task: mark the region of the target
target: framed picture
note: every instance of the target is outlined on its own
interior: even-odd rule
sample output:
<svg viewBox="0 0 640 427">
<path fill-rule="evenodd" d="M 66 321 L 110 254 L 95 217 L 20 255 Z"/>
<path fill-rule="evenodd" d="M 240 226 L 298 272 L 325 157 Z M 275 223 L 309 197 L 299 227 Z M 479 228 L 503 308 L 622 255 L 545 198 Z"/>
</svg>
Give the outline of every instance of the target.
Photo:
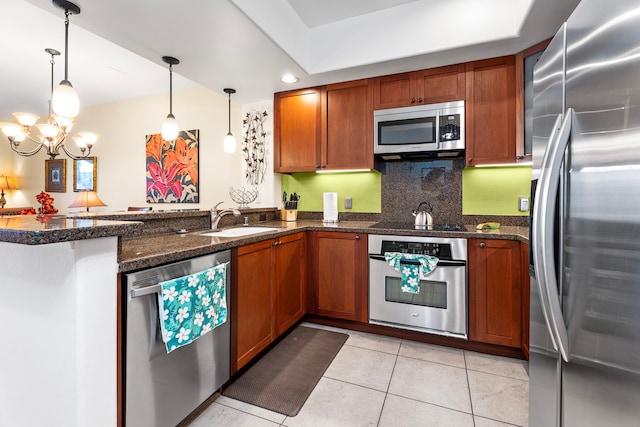
<svg viewBox="0 0 640 427">
<path fill-rule="evenodd" d="M 97 162 L 96 157 L 88 157 L 86 158 L 74 160 L 74 166 L 73 175 L 74 183 L 73 190 L 74 192 L 83 191 L 96 191 Z"/>
<path fill-rule="evenodd" d="M 66 159 L 49 159 L 45 161 L 45 192 L 66 192 Z"/>
<path fill-rule="evenodd" d="M 146 202 L 151 203 L 199 203 L 199 129 L 184 131 L 180 131 L 177 138 L 173 141 L 164 141 L 161 134 L 146 135 Z"/>
</svg>

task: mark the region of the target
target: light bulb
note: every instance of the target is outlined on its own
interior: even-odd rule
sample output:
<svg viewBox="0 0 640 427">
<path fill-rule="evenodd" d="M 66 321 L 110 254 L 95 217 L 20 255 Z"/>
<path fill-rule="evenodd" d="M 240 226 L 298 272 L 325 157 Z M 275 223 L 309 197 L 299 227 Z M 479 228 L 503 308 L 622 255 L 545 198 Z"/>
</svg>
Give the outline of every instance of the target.
<svg viewBox="0 0 640 427">
<path fill-rule="evenodd" d="M 225 136 L 223 144 L 223 148 L 226 153 L 231 154 L 235 152 L 236 150 L 236 140 L 234 136 L 233 136 L 231 132 L 230 132 Z"/>
<path fill-rule="evenodd" d="M 73 137 L 73 139 L 76 143 L 77 146 L 82 150 L 87 148 L 87 145 L 83 138 L 79 137 Z"/>
<path fill-rule="evenodd" d="M 167 141 L 172 141 L 176 139 L 178 135 L 179 131 L 179 126 L 174 116 L 170 113 L 166 118 L 162 126 L 162 138 Z"/>
<path fill-rule="evenodd" d="M 68 80 L 63 80 L 55 89 L 52 96 L 52 107 L 55 114 L 64 118 L 73 119 L 79 114 L 79 100 L 76 91 Z"/>
<path fill-rule="evenodd" d="M 37 127 L 41 134 L 46 138 L 54 138 L 58 135 L 58 131 L 59 131 L 57 126 L 50 124 L 38 124 Z"/>
<path fill-rule="evenodd" d="M 0 123 L 0 127 L 7 138 L 14 138 L 21 134 L 22 132 L 22 127 L 13 123 Z"/>
<path fill-rule="evenodd" d="M 70 130 L 73 124 L 73 119 L 71 119 L 57 115 L 53 114 L 52 119 L 58 126 L 66 131 Z"/>
<path fill-rule="evenodd" d="M 98 135 L 94 133 L 90 132 L 79 132 L 79 135 L 82 139 L 86 145 L 87 147 L 91 148 L 96 142 L 98 138 Z"/>
<path fill-rule="evenodd" d="M 39 116 L 33 114 L 20 112 L 16 112 L 18 113 L 13 113 L 13 115 L 18 121 L 22 126 L 30 127 L 34 125 L 37 121 L 39 118 Z"/>
</svg>

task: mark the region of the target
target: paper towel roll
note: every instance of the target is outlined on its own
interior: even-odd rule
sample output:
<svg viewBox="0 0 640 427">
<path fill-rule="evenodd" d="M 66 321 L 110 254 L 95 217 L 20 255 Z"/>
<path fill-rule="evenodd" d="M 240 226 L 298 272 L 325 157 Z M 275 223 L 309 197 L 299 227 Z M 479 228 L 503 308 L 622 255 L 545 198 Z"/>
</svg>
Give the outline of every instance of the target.
<svg viewBox="0 0 640 427">
<path fill-rule="evenodd" d="M 338 222 L 338 194 L 335 192 L 324 192 L 323 195 L 323 222 L 333 223 Z"/>
</svg>

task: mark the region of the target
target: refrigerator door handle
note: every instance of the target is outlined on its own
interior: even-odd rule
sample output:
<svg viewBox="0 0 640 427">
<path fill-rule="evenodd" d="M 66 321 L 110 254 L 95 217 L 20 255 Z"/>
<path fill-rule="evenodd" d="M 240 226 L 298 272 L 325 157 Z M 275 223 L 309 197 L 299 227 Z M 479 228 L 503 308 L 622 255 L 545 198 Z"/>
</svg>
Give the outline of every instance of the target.
<svg viewBox="0 0 640 427">
<path fill-rule="evenodd" d="M 545 201 L 542 216 L 539 245 L 542 251 L 544 268 L 543 272 L 551 326 L 554 331 L 559 351 L 565 361 L 569 363 L 569 343 L 567 329 L 565 325 L 560 302 L 554 256 L 554 226 L 555 202 L 560 182 L 560 171 L 571 134 L 571 127 L 573 120 L 574 110 L 570 107 L 566 112 L 555 143 L 549 147 L 549 162 L 545 171 L 547 180 L 543 185 L 541 196 Z"/>
<path fill-rule="evenodd" d="M 545 322 L 554 351 L 558 351 L 557 339 L 554 330 L 551 326 L 551 320 L 544 271 L 545 271 L 545 262 L 543 240 L 542 236 L 547 219 L 543 216 L 547 210 L 548 200 L 544 194 L 546 185 L 549 180 L 548 174 L 551 150 L 547 149 L 544 154 L 541 165 L 539 177 L 535 195 L 533 207 L 532 232 L 532 242 L 530 242 L 533 252 L 533 260 L 534 268 L 543 315 Z M 562 115 L 559 114 L 552 129 L 548 142 L 547 147 L 554 146 L 560 128 L 562 123 Z"/>
</svg>

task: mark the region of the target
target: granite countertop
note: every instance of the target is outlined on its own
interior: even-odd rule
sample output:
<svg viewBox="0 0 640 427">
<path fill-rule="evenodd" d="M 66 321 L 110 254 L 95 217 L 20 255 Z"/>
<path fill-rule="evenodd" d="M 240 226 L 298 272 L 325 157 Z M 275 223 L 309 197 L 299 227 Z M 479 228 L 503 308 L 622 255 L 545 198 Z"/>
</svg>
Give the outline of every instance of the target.
<svg viewBox="0 0 640 427">
<path fill-rule="evenodd" d="M 19 215 L 13 216 L 0 217 L 0 241 L 5 242 L 32 245 L 36 245 L 71 241 L 107 237 L 139 234 L 142 227 L 142 222 L 124 221 L 110 221 L 98 220 L 88 216 L 72 218 L 56 215 L 43 218 L 39 218 L 35 215 Z"/>
<path fill-rule="evenodd" d="M 325 224 L 320 220 L 299 220 L 295 222 L 271 221 L 253 222 L 250 226 L 276 227 L 278 230 L 241 237 L 228 238 L 201 235 L 212 230 L 201 230 L 193 231 L 183 234 L 167 234 L 152 236 L 143 236 L 125 239 L 121 243 L 119 258 L 119 272 L 129 272 L 229 249 L 235 247 L 302 231 L 334 231 L 376 234 L 428 236 L 471 238 L 483 238 L 517 240 L 523 242 L 528 242 L 528 227 L 504 226 L 497 230 L 478 231 L 474 226 L 466 226 L 466 230 L 452 231 L 403 230 L 393 228 L 369 228 L 377 222 L 369 221 L 341 221 L 336 224 Z"/>
</svg>

